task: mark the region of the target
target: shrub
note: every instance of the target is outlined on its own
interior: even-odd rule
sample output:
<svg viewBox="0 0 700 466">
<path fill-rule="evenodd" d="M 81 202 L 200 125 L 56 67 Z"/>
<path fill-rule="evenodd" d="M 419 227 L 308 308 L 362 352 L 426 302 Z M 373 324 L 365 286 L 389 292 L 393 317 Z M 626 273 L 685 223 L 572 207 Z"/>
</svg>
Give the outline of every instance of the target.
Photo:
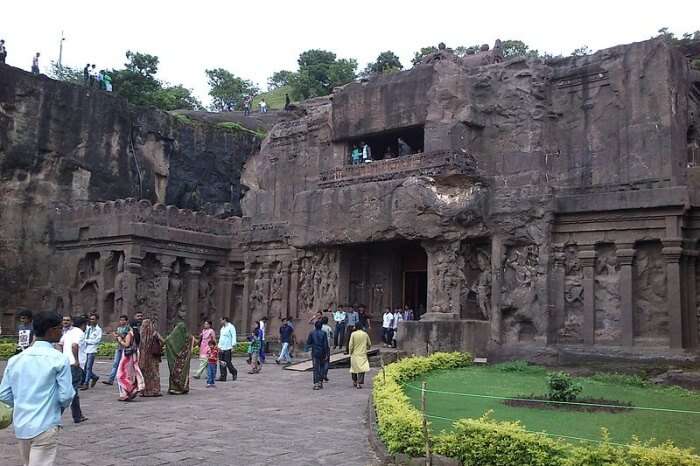
<svg viewBox="0 0 700 466">
<path fill-rule="evenodd" d="M 98 345 L 97 352 L 97 357 L 113 357 L 119 343 L 113 342 L 103 342 Z"/>
<path fill-rule="evenodd" d="M 571 402 L 575 401 L 578 395 L 582 390 L 582 386 L 578 383 L 573 381 L 570 375 L 562 372 L 548 374 L 547 381 L 549 391 L 547 395 L 550 400 L 562 402 Z"/>
<path fill-rule="evenodd" d="M 14 355 L 16 351 L 17 346 L 15 342 L 2 342 L 0 345 L 0 359 L 8 359 Z"/>
</svg>

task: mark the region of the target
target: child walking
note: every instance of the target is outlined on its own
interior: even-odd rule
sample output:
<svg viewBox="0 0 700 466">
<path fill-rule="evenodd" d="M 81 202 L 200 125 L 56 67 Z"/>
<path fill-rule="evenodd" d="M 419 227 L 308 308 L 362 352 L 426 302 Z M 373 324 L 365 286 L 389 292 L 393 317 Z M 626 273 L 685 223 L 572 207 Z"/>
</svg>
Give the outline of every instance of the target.
<svg viewBox="0 0 700 466">
<path fill-rule="evenodd" d="M 252 374 L 259 373 L 261 369 L 260 357 L 259 356 L 261 345 L 262 336 L 262 332 L 260 328 L 259 323 L 257 323 L 254 329 L 253 334 L 248 337 L 249 343 L 248 348 L 249 360 L 249 364 L 251 364 L 251 370 L 247 373 Z"/>
<path fill-rule="evenodd" d="M 218 348 L 215 341 L 212 339 L 208 342 L 209 347 L 207 353 L 207 360 L 208 364 L 207 369 L 207 387 L 211 388 L 215 387 L 215 382 L 217 367 L 219 349 Z"/>
</svg>

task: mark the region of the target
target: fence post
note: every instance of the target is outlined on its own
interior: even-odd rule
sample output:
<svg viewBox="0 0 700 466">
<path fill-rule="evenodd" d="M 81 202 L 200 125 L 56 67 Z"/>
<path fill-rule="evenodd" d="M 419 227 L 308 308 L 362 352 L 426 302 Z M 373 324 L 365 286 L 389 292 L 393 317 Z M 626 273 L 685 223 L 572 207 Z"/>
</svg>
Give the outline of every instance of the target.
<svg viewBox="0 0 700 466">
<path fill-rule="evenodd" d="M 425 443 L 426 462 L 426 466 L 432 466 L 432 461 L 430 443 L 427 421 L 426 412 L 426 383 L 427 382 L 423 381 L 421 387 L 421 408 L 423 420 L 422 421 L 423 432 Z"/>
</svg>

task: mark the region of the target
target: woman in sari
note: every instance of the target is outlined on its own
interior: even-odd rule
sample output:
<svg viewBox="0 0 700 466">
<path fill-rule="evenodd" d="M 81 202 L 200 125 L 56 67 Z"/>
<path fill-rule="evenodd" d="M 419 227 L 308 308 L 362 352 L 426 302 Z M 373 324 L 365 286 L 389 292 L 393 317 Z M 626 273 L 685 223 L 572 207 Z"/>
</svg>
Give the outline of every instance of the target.
<svg viewBox="0 0 700 466">
<path fill-rule="evenodd" d="M 145 397 L 154 397 L 161 396 L 160 389 L 160 378 L 159 367 L 161 360 L 161 350 L 163 342 L 161 337 L 150 319 L 144 319 L 140 328 L 140 333 L 141 341 L 139 347 L 139 354 L 138 363 L 144 379 L 145 387 L 141 395 Z"/>
<path fill-rule="evenodd" d="M 130 328 L 126 335 L 114 334 L 118 343 L 123 350 L 123 354 L 119 363 L 117 374 L 117 379 L 120 396 L 119 401 L 130 401 L 144 390 L 144 382 L 142 374 L 138 364 L 138 347 L 135 342 L 134 330 Z"/>
<path fill-rule="evenodd" d="M 192 349 L 194 345 L 194 338 L 190 336 L 184 323 L 179 322 L 165 340 L 166 356 L 169 368 L 169 385 L 168 394 L 187 394 L 189 390 L 189 381 L 190 361 Z"/>
<path fill-rule="evenodd" d="M 212 327 L 212 321 L 208 319 L 204 321 L 202 330 L 199 339 L 199 356 L 200 366 L 193 377 L 196 379 L 200 379 L 202 375 L 208 367 L 208 358 L 209 342 L 213 340 L 216 344 L 216 335 L 214 330 Z"/>
</svg>

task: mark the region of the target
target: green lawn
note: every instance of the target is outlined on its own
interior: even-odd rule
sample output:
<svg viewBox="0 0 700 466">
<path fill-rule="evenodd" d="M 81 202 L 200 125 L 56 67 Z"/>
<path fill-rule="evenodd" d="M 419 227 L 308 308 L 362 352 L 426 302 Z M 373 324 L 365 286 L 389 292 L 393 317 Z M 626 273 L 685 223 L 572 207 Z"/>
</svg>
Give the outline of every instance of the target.
<svg viewBox="0 0 700 466">
<path fill-rule="evenodd" d="M 258 104 L 262 98 L 265 98 L 269 110 L 283 110 L 285 103 L 285 93 L 290 93 L 290 86 L 282 86 L 278 88 L 258 95 L 254 98 L 252 106 L 252 111 L 258 111 L 259 109 Z"/>
<path fill-rule="evenodd" d="M 522 425 L 529 430 L 589 439 L 600 439 L 601 428 L 608 428 L 611 442 L 629 443 L 635 435 L 642 440 L 655 439 L 659 441 L 671 440 L 679 447 L 700 447 L 700 414 L 689 414 L 634 410 L 617 413 L 596 412 L 591 413 L 544 409 L 536 409 L 506 406 L 499 400 L 431 393 L 426 393 L 427 414 L 452 419 L 482 416 L 487 410 L 493 410 L 493 418 L 499 420 L 520 420 Z M 532 367 L 520 372 L 507 372 L 497 366 L 481 367 L 474 366 L 450 371 L 437 371 L 422 379 L 414 381 L 410 385 L 420 387 L 421 380 L 426 380 L 428 390 L 510 397 L 533 394 L 542 395 L 546 393 L 546 371 L 538 367 Z M 614 380 L 601 381 L 590 378 L 576 378 L 583 387 L 582 397 L 600 398 L 630 402 L 635 406 L 686 410 L 700 412 L 700 394 L 670 387 L 641 386 Z M 431 419 L 433 430 L 437 431 L 451 428 L 451 421 Z M 420 392 L 406 386 L 405 391 L 416 407 L 420 407 Z"/>
</svg>

